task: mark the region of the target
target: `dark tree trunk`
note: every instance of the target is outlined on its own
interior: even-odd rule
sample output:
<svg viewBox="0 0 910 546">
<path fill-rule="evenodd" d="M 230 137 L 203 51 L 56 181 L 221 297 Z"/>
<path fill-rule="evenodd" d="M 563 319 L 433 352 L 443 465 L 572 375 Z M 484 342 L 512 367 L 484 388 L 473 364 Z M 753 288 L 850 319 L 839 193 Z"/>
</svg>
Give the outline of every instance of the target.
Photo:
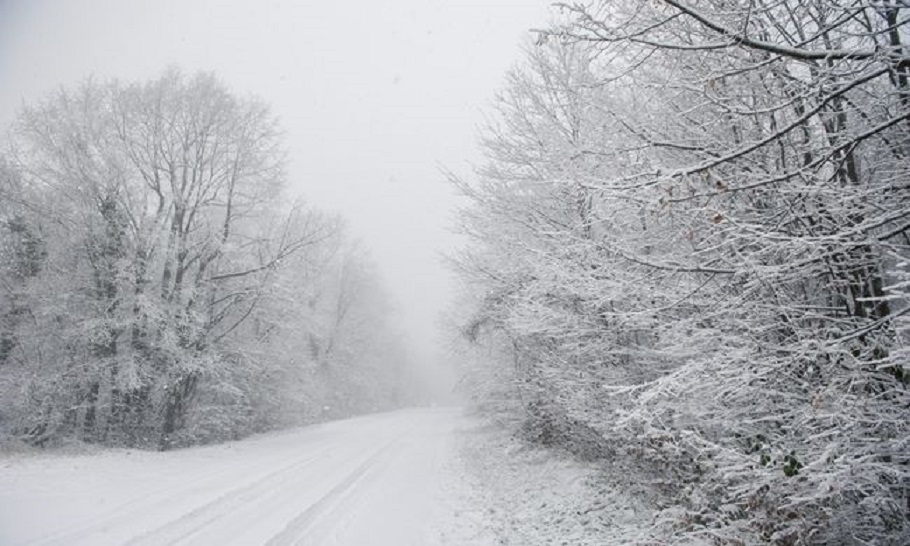
<svg viewBox="0 0 910 546">
<path fill-rule="evenodd" d="M 167 450 L 174 446 L 175 438 L 175 433 L 179 432 L 185 425 L 186 414 L 196 390 L 199 376 L 195 373 L 188 373 L 180 377 L 169 389 L 165 399 L 163 427 L 158 449 Z"/>
<path fill-rule="evenodd" d="M 88 390 L 85 401 L 86 403 L 86 409 L 83 421 L 82 432 L 82 436 L 84 440 L 91 442 L 98 440 L 96 433 L 97 415 L 97 405 L 100 388 L 100 384 L 96 381 L 91 384 Z"/>
</svg>

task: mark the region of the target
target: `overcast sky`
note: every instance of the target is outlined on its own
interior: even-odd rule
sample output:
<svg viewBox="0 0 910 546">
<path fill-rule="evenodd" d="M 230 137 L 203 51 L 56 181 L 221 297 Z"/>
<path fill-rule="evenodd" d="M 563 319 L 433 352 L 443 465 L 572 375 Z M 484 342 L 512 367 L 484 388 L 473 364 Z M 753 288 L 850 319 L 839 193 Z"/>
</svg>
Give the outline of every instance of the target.
<svg viewBox="0 0 910 546">
<path fill-rule="evenodd" d="M 467 174 L 470 162 L 478 162 L 477 129 L 509 67 L 521 58 L 520 47 L 529 40 L 529 28 L 544 26 L 549 19 L 549 0 L 442 1 L 438 0 L 342 0 L 302 1 L 280 0 L 0 0 L 0 124 L 6 125 L 22 102 L 40 98 L 59 85 L 74 85 L 90 74 L 132 80 L 153 78 L 170 64 L 188 71 L 213 70 L 236 92 L 257 95 L 270 103 L 284 125 L 290 155 L 290 188 L 319 207 L 343 213 L 353 233 L 370 249 L 402 311 L 411 337 L 425 356 L 431 353 L 435 322 L 451 296 L 451 282 L 437 256 L 453 247 L 454 238 L 448 231 L 454 198 L 439 172 L 440 165 Z"/>
</svg>

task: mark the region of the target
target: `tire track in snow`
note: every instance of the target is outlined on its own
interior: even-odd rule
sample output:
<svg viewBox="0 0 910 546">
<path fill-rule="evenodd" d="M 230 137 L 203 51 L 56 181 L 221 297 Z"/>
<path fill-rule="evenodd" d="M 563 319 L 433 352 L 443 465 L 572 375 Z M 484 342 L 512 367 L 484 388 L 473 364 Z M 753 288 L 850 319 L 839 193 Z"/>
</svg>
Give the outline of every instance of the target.
<svg viewBox="0 0 910 546">
<path fill-rule="evenodd" d="M 147 512 L 154 513 L 161 507 L 173 504 L 175 499 L 185 495 L 210 488 L 213 483 L 219 483 L 222 477 L 237 473 L 236 467 L 206 474 L 190 484 L 181 484 L 180 489 L 167 488 L 157 491 L 149 497 L 133 500 L 119 507 L 114 512 L 87 522 L 81 525 L 38 540 L 33 546 L 68 546 L 80 543 L 92 544 L 89 542 L 82 542 L 94 535 L 103 534 L 106 530 L 127 527 L 136 519 L 136 515 Z M 262 481 L 292 472 L 319 459 L 330 447 L 302 461 L 296 461 L 266 475 L 257 477 L 256 481 L 227 492 L 214 501 L 206 503 L 191 512 L 149 532 L 155 533 L 199 511 L 228 497 L 241 494 L 252 489 Z M 263 467 L 257 466 L 254 471 L 258 475 Z M 166 541 L 156 541 L 149 544 L 169 543 Z"/>
<path fill-rule="evenodd" d="M 55 505 L 54 487 L 44 487 L 32 494 L 24 480 L 11 480 L 11 491 L 0 499 L 13 509 L 16 497 L 21 494 L 28 509 L 10 512 L 7 522 L 16 522 L 12 517 L 22 515 L 22 532 L 9 534 L 15 544 L 83 546 L 168 544 L 172 546 L 246 544 L 292 545 L 365 544 L 441 544 L 430 528 L 446 517 L 449 510 L 444 494 L 428 490 L 443 472 L 436 459 L 450 456 L 447 439 L 456 417 L 452 411 L 409 410 L 359 418 L 324 426 L 317 426 L 286 435 L 273 435 L 226 450 L 205 448 L 161 455 L 153 454 L 134 461 L 116 454 L 87 463 L 67 460 L 51 468 L 54 476 L 80 473 L 74 486 L 61 492 L 68 503 Z M 43 486 L 33 468 L 23 475 Z M 55 523 L 57 513 L 61 514 L 66 525 Z M 47 532 L 41 532 L 42 519 L 48 523 Z"/>
<path fill-rule="evenodd" d="M 189 538 L 244 506 L 282 493 L 288 479 L 301 470 L 324 458 L 325 454 L 335 449 L 331 447 L 322 450 L 312 456 L 281 468 L 260 478 L 256 481 L 230 491 L 207 503 L 126 543 L 132 546 L 148 546 L 164 544 L 174 544 Z"/>
<path fill-rule="evenodd" d="M 132 499 L 118 506 L 111 511 L 103 515 L 91 518 L 84 522 L 56 532 L 48 536 L 42 537 L 28 544 L 34 546 L 69 546 L 101 529 L 109 528 L 119 523 L 130 521 L 136 514 L 155 510 L 159 507 L 171 504 L 174 494 L 174 487 L 164 487 L 151 492 L 144 497 Z M 233 473 L 234 469 L 222 469 L 202 475 L 189 482 L 181 483 L 183 494 L 207 488 L 211 482 L 216 482 L 223 476 Z"/>
<path fill-rule="evenodd" d="M 369 478 L 382 468 L 389 458 L 391 451 L 410 430 L 387 443 L 357 467 L 342 481 L 288 523 L 283 531 L 273 537 L 267 542 L 265 546 L 292 546 L 302 544 L 316 544 L 318 539 L 312 535 L 312 531 L 334 512 L 340 508 L 348 498 L 367 482 Z"/>
</svg>

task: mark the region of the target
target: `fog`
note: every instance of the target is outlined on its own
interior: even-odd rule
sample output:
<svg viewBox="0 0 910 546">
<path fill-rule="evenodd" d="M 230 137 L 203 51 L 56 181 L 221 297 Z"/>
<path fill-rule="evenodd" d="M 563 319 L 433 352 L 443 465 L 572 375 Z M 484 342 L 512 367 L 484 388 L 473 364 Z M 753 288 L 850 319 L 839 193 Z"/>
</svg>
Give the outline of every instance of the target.
<svg viewBox="0 0 910 546">
<path fill-rule="evenodd" d="M 289 154 L 288 180 L 292 190 L 317 207 L 342 213 L 353 233 L 370 250 L 398 306 L 414 351 L 428 364 L 438 360 L 438 319 L 452 294 L 452 283 L 439 257 L 458 243 L 449 229 L 455 197 L 440 173 L 440 166 L 465 174 L 476 159 L 477 130 L 506 70 L 519 58 L 520 45 L 530 39 L 528 30 L 547 21 L 548 1 L 445 2 L 424 0 L 321 2 L 186 1 L 168 0 L 153 2 L 86 0 L 59 1 L 0 1 L 0 124 L 6 125 L 23 101 L 32 102 L 60 86 L 72 86 L 87 77 L 148 80 L 172 64 L 185 71 L 212 70 L 235 92 L 257 96 L 269 103 L 282 122 Z"/>
</svg>

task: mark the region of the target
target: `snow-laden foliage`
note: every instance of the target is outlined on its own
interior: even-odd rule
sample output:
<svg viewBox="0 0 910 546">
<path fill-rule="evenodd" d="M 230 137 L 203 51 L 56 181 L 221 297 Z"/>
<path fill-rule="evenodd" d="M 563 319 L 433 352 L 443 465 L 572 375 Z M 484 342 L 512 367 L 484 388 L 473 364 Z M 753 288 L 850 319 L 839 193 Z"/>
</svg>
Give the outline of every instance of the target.
<svg viewBox="0 0 910 546">
<path fill-rule="evenodd" d="M 535 439 L 622 462 L 665 493 L 667 502 L 648 540 L 726 544 L 906 544 L 910 539 L 910 393 L 908 389 L 908 261 L 910 257 L 910 61 L 907 11 L 902 3 L 664 1 L 625 1 L 563 6 L 564 23 L 541 32 L 525 63 L 511 73 L 483 143 L 488 160 L 472 179 L 453 180 L 470 201 L 459 218 L 469 244 L 454 261 L 474 303 L 461 331 L 474 341 L 496 345 L 504 356 L 495 362 L 515 374 L 508 386 L 527 413 L 526 432 Z"/>
<path fill-rule="evenodd" d="M 165 447 L 230 438 L 282 424 L 351 413 L 396 403 L 404 356 L 390 320 L 389 307 L 376 304 L 382 293 L 366 255 L 351 251 L 340 221 L 300 204 L 289 205 L 282 189 L 285 180 L 278 122 L 262 102 L 235 97 L 211 74 L 187 76 L 171 69 L 152 82 L 129 84 L 89 80 L 75 90 L 63 90 L 21 111 L 13 126 L 0 177 L 0 432 L 38 445 L 65 436 L 109 444 Z"/>
</svg>

